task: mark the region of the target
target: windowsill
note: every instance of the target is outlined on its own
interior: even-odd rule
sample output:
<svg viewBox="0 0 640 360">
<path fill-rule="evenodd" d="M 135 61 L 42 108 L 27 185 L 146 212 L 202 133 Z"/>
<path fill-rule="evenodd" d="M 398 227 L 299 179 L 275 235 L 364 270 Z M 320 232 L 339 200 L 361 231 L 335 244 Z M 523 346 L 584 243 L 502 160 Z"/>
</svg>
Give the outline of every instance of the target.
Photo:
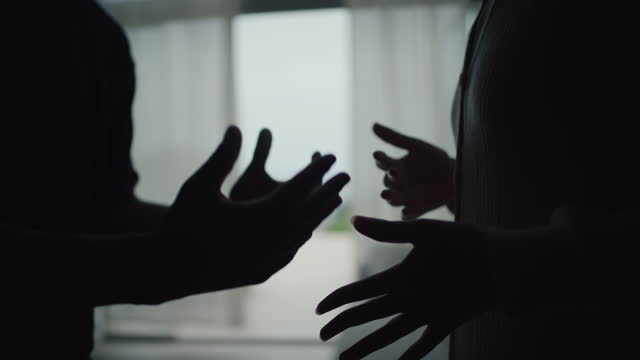
<svg viewBox="0 0 640 360">
<path fill-rule="evenodd" d="M 297 359 L 314 360 L 331 360 L 336 358 L 334 346 L 327 344 L 289 344 L 238 342 L 219 341 L 213 342 L 199 342 L 195 341 L 183 342 L 135 341 L 108 341 L 97 346 L 93 356 L 95 360 L 203 360 L 291 360 Z"/>
<path fill-rule="evenodd" d="M 105 334 L 102 341 L 106 343 L 164 342 L 185 343 L 242 343 L 265 344 L 322 344 L 318 334 L 296 334 L 273 331 L 259 330 L 242 327 L 238 328 L 230 327 L 221 327 L 217 328 L 207 324 L 201 325 L 193 324 L 175 325 L 164 327 L 150 324 L 146 322 L 125 321 L 111 324 L 109 332 Z"/>
</svg>

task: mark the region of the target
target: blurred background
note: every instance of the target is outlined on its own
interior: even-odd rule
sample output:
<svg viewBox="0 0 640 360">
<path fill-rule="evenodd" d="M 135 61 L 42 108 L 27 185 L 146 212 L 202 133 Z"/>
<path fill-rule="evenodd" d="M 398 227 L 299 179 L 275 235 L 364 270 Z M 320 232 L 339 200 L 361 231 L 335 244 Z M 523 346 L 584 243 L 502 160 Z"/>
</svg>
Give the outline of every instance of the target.
<svg viewBox="0 0 640 360">
<path fill-rule="evenodd" d="M 348 222 L 353 213 L 399 220 L 400 212 L 380 199 L 383 174 L 376 169 L 370 153 L 381 149 L 401 157 L 402 153 L 386 146 L 370 132 L 375 121 L 434 143 L 455 155 L 450 119 L 451 104 L 464 53 L 467 33 L 477 11 L 478 2 L 467 0 L 225 0 L 99 0 L 102 5 L 126 30 L 136 66 L 137 90 L 134 108 L 134 163 L 141 179 L 136 191 L 140 198 L 170 205 L 183 181 L 206 159 L 219 142 L 227 125 L 237 124 L 245 134 L 240 162 L 225 186 L 227 190 L 250 161 L 258 132 L 266 126 L 275 137 L 266 169 L 278 180 L 288 179 L 310 162 L 313 151 L 336 154 L 338 161 L 329 175 L 345 170 L 354 178 L 343 194 L 344 204 L 319 228 L 290 265 L 260 286 L 191 297 L 153 307 L 122 305 L 96 309 L 96 360 L 126 359 L 286 359 L 328 360 L 381 323 L 373 323 L 352 329 L 327 344 L 319 340 L 319 330 L 336 312 L 319 317 L 314 314 L 315 305 L 335 288 L 384 269 L 402 259 L 408 248 L 379 245 L 354 234 Z M 398 357 L 417 334 L 413 334 L 366 359 L 392 359 Z M 447 341 L 426 358 L 433 360 L 447 360 Z M 452 215 L 444 208 L 425 215 L 430 218 L 451 219 Z"/>
</svg>

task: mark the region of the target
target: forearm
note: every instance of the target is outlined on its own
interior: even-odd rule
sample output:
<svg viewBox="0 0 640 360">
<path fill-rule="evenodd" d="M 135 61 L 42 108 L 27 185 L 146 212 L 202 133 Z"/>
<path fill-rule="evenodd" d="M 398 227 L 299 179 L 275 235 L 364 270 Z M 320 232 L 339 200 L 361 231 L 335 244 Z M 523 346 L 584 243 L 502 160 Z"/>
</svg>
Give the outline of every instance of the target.
<svg viewBox="0 0 640 360">
<path fill-rule="evenodd" d="M 162 268 L 159 261 L 163 256 L 153 253 L 158 247 L 152 233 L 123 234 L 113 235 L 54 233 L 47 233 L 10 225 L 0 225 L 0 232 L 3 242 L 3 275 L 9 287 L 4 299 L 13 305 L 26 306 L 53 307 L 57 309 L 87 307 L 120 303 L 143 303 L 150 302 L 152 296 L 158 296 L 157 291 L 152 291 L 154 285 L 147 275 L 152 272 L 161 277 Z"/>
<path fill-rule="evenodd" d="M 585 282 L 589 276 L 585 275 L 589 270 L 582 246 L 572 234 L 559 232 L 549 226 L 523 230 L 507 230 L 493 229 L 488 232 L 489 257 L 489 265 L 495 286 L 497 303 L 509 313 L 513 314 L 525 311 L 543 308 L 560 308 L 577 305 L 576 301 L 591 300 L 591 298 L 583 296 L 587 289 Z"/>
<path fill-rule="evenodd" d="M 620 304 L 631 298 L 630 290 L 636 281 L 637 269 L 634 259 L 636 253 L 633 234 L 637 234 L 634 222 L 638 210 L 627 210 L 616 212 L 585 209 L 576 209 L 565 227 L 552 224 L 536 228 L 519 230 L 507 230 L 493 229 L 488 232 L 490 266 L 496 286 L 496 296 L 499 302 L 508 312 L 516 313 L 533 309 L 601 309 L 612 304 Z"/>
<path fill-rule="evenodd" d="M 133 198 L 129 202 L 113 210 L 109 220 L 109 227 L 111 232 L 146 232 L 155 231 L 162 223 L 168 211 L 168 207 L 161 205 Z"/>
</svg>

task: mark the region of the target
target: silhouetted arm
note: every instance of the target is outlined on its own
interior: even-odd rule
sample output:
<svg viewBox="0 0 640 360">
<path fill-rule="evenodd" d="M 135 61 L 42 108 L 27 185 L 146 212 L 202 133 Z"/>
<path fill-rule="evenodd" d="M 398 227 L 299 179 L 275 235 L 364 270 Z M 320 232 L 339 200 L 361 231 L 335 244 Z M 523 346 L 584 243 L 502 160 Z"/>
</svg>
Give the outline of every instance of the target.
<svg viewBox="0 0 640 360">
<path fill-rule="evenodd" d="M 636 244 L 637 234 L 637 210 L 611 211 L 596 211 L 588 209 L 556 210 L 548 225 L 535 228 L 513 230 L 495 229 L 481 230 L 473 226 L 432 220 L 393 222 L 361 217 L 355 217 L 354 226 L 359 232 L 378 241 L 393 243 L 410 243 L 414 248 L 402 262 L 382 272 L 338 289 L 324 299 L 317 307 L 318 313 L 323 314 L 350 303 L 368 300 L 335 316 L 321 331 L 321 339 L 327 340 L 349 328 L 376 320 L 394 316 L 388 323 L 365 337 L 344 352 L 340 358 L 359 359 L 426 325 L 428 329 L 400 359 L 421 359 L 459 326 L 476 315 L 496 307 L 503 307 L 512 317 L 530 310 L 555 311 L 616 311 L 620 314 L 630 313 L 637 306 L 636 285 L 638 272 Z"/>
<path fill-rule="evenodd" d="M 165 218 L 169 208 L 165 206 L 133 198 L 132 200 L 120 207 L 113 210 L 109 224 L 110 232 L 144 232 L 157 230 Z"/>
<path fill-rule="evenodd" d="M 620 306 L 632 298 L 633 283 L 637 282 L 638 270 L 636 256 L 638 231 L 635 222 L 640 213 L 637 209 L 611 210 L 583 209 L 563 209 L 556 211 L 550 225 L 534 229 L 516 230 L 493 230 L 488 233 L 490 267 L 495 283 L 497 301 L 509 313 L 515 315 L 523 311 L 547 309 L 578 309 L 602 310 L 614 304 Z"/>
<path fill-rule="evenodd" d="M 151 267 L 150 260 L 153 260 L 153 237 L 150 233 L 110 235 L 57 233 L 43 232 L 18 226 L 2 224 L 0 230 L 3 246 L 3 282 L 8 286 L 4 288 L 4 300 L 14 306 L 32 306 L 49 307 L 59 310 L 119 303 L 138 303 L 137 294 L 146 286 L 142 280 L 144 271 Z"/>
<path fill-rule="evenodd" d="M 57 310 L 122 303 L 156 304 L 191 295 L 262 283 L 289 263 L 321 222 L 341 204 L 340 191 L 349 181 L 348 174 L 340 174 L 323 183 L 322 179 L 335 162 L 335 157 L 328 155 L 317 159 L 272 193 L 248 202 L 233 202 L 221 193 L 220 187 L 232 168 L 240 152 L 241 132 L 232 126 L 215 153 L 184 184 L 161 225 L 156 231 L 145 233 L 110 235 L 47 233 L 10 225 L 1 225 L 0 232 L 3 243 L 2 271 L 7 302 L 16 306 L 30 305 L 51 306 Z"/>
</svg>

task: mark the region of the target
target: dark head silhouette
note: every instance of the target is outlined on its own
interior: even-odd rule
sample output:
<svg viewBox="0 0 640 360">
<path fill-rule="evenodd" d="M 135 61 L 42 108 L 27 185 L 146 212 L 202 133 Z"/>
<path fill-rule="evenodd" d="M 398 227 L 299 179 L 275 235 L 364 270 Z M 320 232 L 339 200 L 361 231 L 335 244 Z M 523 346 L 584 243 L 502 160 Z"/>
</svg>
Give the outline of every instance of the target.
<svg viewBox="0 0 640 360">
<path fill-rule="evenodd" d="M 233 167 L 241 148 L 241 131 L 230 126 L 217 150 L 183 185 L 174 203 L 169 208 L 140 201 L 132 193 L 138 178 L 130 159 L 132 132 L 131 108 L 134 90 L 134 69 L 125 35 L 94 1 L 22 1 L 9 4 L 6 38 L 10 94 L 3 101 L 2 135 L 4 168 L 0 190 L 0 232 L 4 246 L 3 255 L 4 304 L 9 313 L 4 319 L 11 336 L 5 338 L 6 351 L 24 359 L 87 359 L 92 351 L 93 309 L 97 306 L 115 304 L 156 304 L 196 294 L 262 283 L 289 263 L 314 230 L 342 202 L 339 193 L 350 179 L 342 173 L 323 183 L 323 178 L 335 162 L 335 156 L 315 154 L 311 163 L 289 181 L 276 182 L 264 170 L 272 135 L 267 129 L 261 133 L 253 161 L 227 198 L 219 188 Z"/>
</svg>

